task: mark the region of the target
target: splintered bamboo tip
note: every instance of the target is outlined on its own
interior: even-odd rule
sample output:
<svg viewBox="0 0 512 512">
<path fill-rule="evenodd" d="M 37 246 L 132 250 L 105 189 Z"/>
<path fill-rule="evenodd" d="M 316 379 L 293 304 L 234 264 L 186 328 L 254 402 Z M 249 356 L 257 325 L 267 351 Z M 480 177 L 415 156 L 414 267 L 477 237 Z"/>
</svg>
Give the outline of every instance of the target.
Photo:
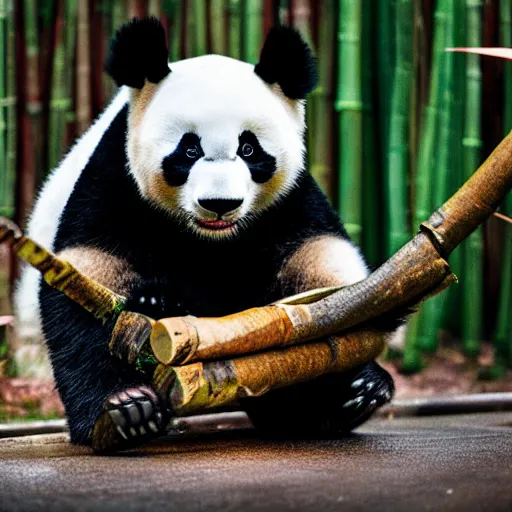
<svg viewBox="0 0 512 512">
<path fill-rule="evenodd" d="M 8 219 L 4 217 L 0 217 L 0 243 L 9 241 L 11 243 L 17 240 L 23 236 L 23 234 L 21 230 L 15 223 Z"/>
<path fill-rule="evenodd" d="M 198 333 L 192 324 L 182 317 L 162 319 L 154 323 L 150 338 L 150 341 L 153 352 L 158 361 L 166 365 L 173 364 L 183 364 L 196 352 L 199 342 Z"/>
</svg>

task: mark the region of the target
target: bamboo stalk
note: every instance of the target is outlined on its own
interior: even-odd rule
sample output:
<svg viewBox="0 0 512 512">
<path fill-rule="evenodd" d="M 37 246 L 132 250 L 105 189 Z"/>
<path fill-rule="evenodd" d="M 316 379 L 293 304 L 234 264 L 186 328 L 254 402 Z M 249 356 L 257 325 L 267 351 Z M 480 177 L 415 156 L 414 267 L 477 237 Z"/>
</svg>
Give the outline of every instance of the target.
<svg viewBox="0 0 512 512">
<path fill-rule="evenodd" d="M 464 351 L 469 355 L 474 356 L 479 352 L 483 331 L 483 231 L 480 227 L 469 236 L 467 241 L 461 246 L 463 267 L 461 274 L 462 302 L 462 343 Z M 481 107 L 481 80 L 480 57 L 476 55 L 466 54 L 466 75 L 465 79 L 466 91 L 464 120 L 463 159 L 463 171 L 464 179 L 468 178 L 472 171 L 481 161 L 481 151 L 482 143 L 480 129 L 481 121 L 480 117 Z M 466 0 L 466 45 L 471 46 L 481 46 L 481 2 L 473 0 Z"/>
<path fill-rule="evenodd" d="M 77 100 L 77 131 L 79 136 L 85 132 L 90 125 L 92 112 L 91 107 L 91 95 L 90 42 L 89 31 L 90 33 L 89 18 L 89 12 L 87 2 L 81 1 L 78 4 L 77 47 L 77 74 L 76 78 Z"/>
<path fill-rule="evenodd" d="M 80 273 L 69 263 L 60 259 L 37 243 L 23 235 L 21 231 L 15 224 L 4 218 L 0 218 L 0 243 L 8 243 L 16 256 L 41 272 L 44 280 L 52 287 L 60 291 L 77 303 L 96 317 L 101 320 L 107 321 L 114 317 L 121 311 L 126 299 Z"/>
<path fill-rule="evenodd" d="M 7 82 L 6 87 L 7 97 L 4 99 L 7 112 L 6 116 L 7 122 L 6 152 L 3 178 L 4 194 L 4 198 L 3 205 L 0 199 L 0 215 L 5 215 L 13 218 L 15 209 L 14 207 L 15 195 L 16 169 L 17 143 L 16 137 L 17 133 L 17 118 L 16 111 L 17 107 L 16 88 L 16 59 L 15 36 L 16 27 L 15 23 L 14 6 L 13 0 L 9 0 L 7 6 L 7 41 L 6 78 Z M 0 198 L 2 197 L 2 193 L 0 193 Z M 5 208 L 2 212 L 2 206 Z"/>
<path fill-rule="evenodd" d="M 496 348 L 497 364 L 501 366 L 507 365 L 512 367 L 512 235 L 510 226 L 506 226 L 502 256 L 501 286 L 496 327 L 493 340 Z M 504 68 L 504 129 L 506 134 L 512 130 L 512 62 L 505 61 L 503 64 Z M 512 48 L 512 6 L 510 2 L 502 1 L 500 7 L 501 44 L 508 48 Z M 505 212 L 512 217 L 512 191 L 508 196 L 503 206 Z"/>
<path fill-rule="evenodd" d="M 435 294 L 455 279 L 444 259 L 493 212 L 512 185 L 512 132 L 502 142 L 463 187 L 432 215 L 419 234 L 365 280 L 342 289 L 310 305 L 279 305 L 251 310 L 219 319 L 197 319 L 193 317 L 166 319 L 156 322 L 152 332 L 151 344 L 156 357 L 163 363 L 190 362 L 195 358 L 201 360 L 245 353 L 249 350 L 260 350 L 274 346 L 282 346 L 323 337 L 346 329 L 401 306 L 416 304 L 426 293 Z"/>
<path fill-rule="evenodd" d="M 227 5 L 228 12 L 228 55 L 233 58 L 240 59 L 241 57 L 241 0 L 228 0 L 228 7 Z"/>
<path fill-rule="evenodd" d="M 392 71 L 395 59 L 394 54 L 394 42 L 395 38 L 394 33 L 394 1 L 376 1 L 376 14 L 378 22 L 376 25 L 377 34 L 375 51 L 377 68 L 377 77 L 379 86 L 378 95 L 379 138 L 381 142 L 381 161 L 384 169 L 387 169 L 387 147 L 388 149 L 390 102 L 392 87 Z M 383 229 L 387 229 L 386 225 Z"/>
<path fill-rule="evenodd" d="M 414 13 L 413 2 L 409 0 L 397 0 L 395 11 L 395 33 L 396 37 L 395 50 L 395 66 L 392 83 L 387 165 L 385 195 L 385 212 L 387 217 L 388 235 L 386 239 L 386 256 L 393 254 L 410 239 L 410 228 L 408 219 L 409 201 L 409 191 L 408 193 L 410 165 L 409 138 L 409 116 L 413 75 L 412 62 L 413 25 Z"/>
<path fill-rule="evenodd" d="M 193 0 L 190 2 L 189 9 L 190 9 L 188 18 L 190 41 L 189 39 L 190 56 L 192 57 L 206 54 L 207 49 L 206 46 L 206 5 L 204 0 Z"/>
<path fill-rule="evenodd" d="M 57 14 L 54 27 L 54 41 L 52 74 L 50 92 L 50 100 L 48 154 L 48 168 L 54 168 L 60 162 L 65 145 L 65 113 L 70 109 L 70 102 L 67 92 L 65 76 L 66 69 L 65 62 L 65 11 L 63 0 L 58 0 L 57 5 Z"/>
<path fill-rule="evenodd" d="M 165 397 L 174 414 L 180 416 L 229 404 L 238 398 L 259 396 L 270 390 L 306 381 L 328 373 L 345 371 L 365 362 L 376 358 L 382 351 L 385 345 L 384 334 L 369 330 L 362 330 L 326 341 L 321 341 L 293 347 L 283 350 L 277 350 L 228 360 L 208 362 L 199 362 L 184 366 L 174 367 L 160 365 L 156 368 L 153 378 L 155 388 L 160 395 Z"/>
<path fill-rule="evenodd" d="M 361 56 L 362 16 L 362 0 L 340 0 L 339 7 L 339 58 L 338 81 L 336 109 L 339 113 L 339 172 L 338 205 L 345 227 L 350 237 L 359 245 L 361 244 L 362 216 L 362 137 L 363 133 L 362 110 Z"/>
<path fill-rule="evenodd" d="M 363 178 L 364 182 L 363 193 L 363 231 L 362 236 L 364 253 L 369 263 L 374 267 L 381 261 L 381 238 L 382 232 L 380 219 L 381 215 L 380 192 L 381 188 L 379 184 L 380 178 L 379 165 L 380 159 L 377 158 L 376 121 L 375 105 L 373 100 L 375 79 L 374 71 L 375 63 L 374 53 L 372 49 L 375 21 L 373 15 L 375 10 L 371 8 L 371 0 L 365 0 L 363 12 L 362 69 L 363 126 Z M 321 32 L 326 31 L 323 27 Z"/>
<path fill-rule="evenodd" d="M 226 55 L 225 18 L 225 0 L 210 0 L 209 5 L 210 9 L 208 21 L 211 34 L 211 52 L 215 54 L 222 55 Z"/>
<path fill-rule="evenodd" d="M 6 47 L 7 40 L 6 36 L 7 30 L 7 9 L 6 0 L 0 0 L 0 212 L 6 212 L 9 216 L 12 214 L 10 206 L 11 202 L 11 192 L 7 186 L 6 148 L 6 132 L 7 128 L 5 110 L 5 105 L 7 97 L 6 90 L 7 72 L 5 58 L 7 51 Z"/>
<path fill-rule="evenodd" d="M 182 8 L 180 0 L 167 0 L 164 4 L 164 11 L 168 21 L 168 35 L 169 43 L 170 61 L 177 61 L 181 59 L 181 44 L 182 32 L 181 28 Z"/>
<path fill-rule="evenodd" d="M 262 0 L 242 0 L 242 9 L 241 22 L 242 36 L 241 40 L 242 44 L 241 58 L 245 61 L 255 65 L 258 61 L 263 39 L 262 26 L 263 28 L 263 5 Z"/>
<path fill-rule="evenodd" d="M 429 154 L 422 153 L 422 149 L 426 149 L 427 143 L 424 148 L 420 148 L 420 158 L 430 159 L 430 164 L 426 169 L 422 169 L 420 161 L 418 168 L 417 185 L 418 209 L 428 203 L 441 204 L 442 198 L 447 196 L 451 145 L 450 140 L 451 124 L 453 120 L 450 115 L 453 101 L 453 58 L 443 50 L 453 39 L 454 23 L 453 16 L 455 0 L 439 0 L 436 12 L 436 32 L 434 37 L 437 38 L 437 30 L 441 31 L 440 35 L 444 38 L 434 50 L 441 52 L 433 56 L 434 66 L 439 66 L 436 86 L 439 90 L 439 95 L 435 98 L 438 103 L 436 107 L 437 115 L 434 119 L 439 125 L 426 127 L 435 131 L 425 135 L 433 138 L 428 141 Z M 426 303 L 420 313 L 417 344 L 421 349 L 430 352 L 434 352 L 438 344 L 438 333 L 444 308 L 446 304 L 446 296 L 444 295 Z M 429 195 L 425 196 L 425 191 L 420 188 L 423 184 L 428 189 Z M 435 162 L 431 157 L 435 152 L 436 156 Z M 435 135 L 435 146 L 431 144 Z M 431 183 L 426 184 L 426 180 Z"/>
<path fill-rule="evenodd" d="M 319 85 L 312 93 L 308 102 L 308 106 L 312 121 L 309 127 L 309 150 L 310 172 L 331 202 L 333 198 L 332 176 L 333 172 L 333 102 L 332 98 L 333 66 L 335 42 L 334 36 L 335 30 L 335 20 L 332 14 L 334 10 L 334 0 L 324 0 L 316 4 L 316 8 L 319 9 L 318 24 L 322 19 L 322 26 L 318 33 L 318 41 L 317 45 L 318 63 Z"/>
</svg>

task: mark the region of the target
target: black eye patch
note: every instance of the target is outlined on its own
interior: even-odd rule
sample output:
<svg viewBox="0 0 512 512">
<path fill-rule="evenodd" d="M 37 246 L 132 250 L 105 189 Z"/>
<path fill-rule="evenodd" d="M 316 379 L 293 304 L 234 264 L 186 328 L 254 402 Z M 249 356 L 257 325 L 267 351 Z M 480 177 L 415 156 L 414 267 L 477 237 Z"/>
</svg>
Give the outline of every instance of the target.
<svg viewBox="0 0 512 512">
<path fill-rule="evenodd" d="M 200 140 L 197 134 L 191 133 L 184 134 L 174 152 L 166 156 L 162 161 L 163 177 L 170 186 L 181 186 L 186 182 L 191 168 L 198 159 L 205 155 L 201 147 Z"/>
<path fill-rule="evenodd" d="M 239 135 L 239 145 L 237 153 L 246 163 L 251 173 L 252 180 L 257 183 L 262 184 L 270 180 L 270 179 L 276 171 L 276 159 L 264 151 L 254 133 L 250 131 L 246 130 Z"/>
</svg>

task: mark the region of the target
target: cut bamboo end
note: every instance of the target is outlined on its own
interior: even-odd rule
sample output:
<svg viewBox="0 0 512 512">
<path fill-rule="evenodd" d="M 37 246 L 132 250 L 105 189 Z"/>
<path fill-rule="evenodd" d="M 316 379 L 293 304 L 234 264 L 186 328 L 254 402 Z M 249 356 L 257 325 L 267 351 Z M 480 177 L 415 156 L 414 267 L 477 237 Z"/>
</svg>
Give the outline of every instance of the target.
<svg viewBox="0 0 512 512">
<path fill-rule="evenodd" d="M 153 379 L 156 390 L 167 399 L 170 406 L 175 414 L 181 416 L 230 404 L 236 399 L 261 395 L 271 390 L 307 381 L 327 373 L 344 371 L 374 359 L 381 353 L 385 345 L 385 334 L 370 330 L 363 330 L 333 338 L 328 341 L 315 342 L 223 361 L 199 362 L 179 367 L 158 366 Z"/>
<path fill-rule="evenodd" d="M 187 317 L 163 319 L 154 324 L 151 336 L 151 347 L 156 358 L 162 363 L 168 365 L 184 364 L 192 361 L 218 359 L 231 356 L 261 351 L 274 346 L 283 346 L 293 342 L 302 325 L 306 324 L 309 318 L 305 313 L 304 306 L 292 306 L 276 305 L 259 308 L 254 308 L 235 314 L 220 318 L 205 318 Z"/>
<path fill-rule="evenodd" d="M 155 321 L 147 316 L 129 311 L 122 311 L 117 319 L 110 339 L 109 346 L 111 354 L 130 364 L 136 363 L 139 357 L 144 357 L 146 353 L 149 342 L 150 335 Z"/>
</svg>

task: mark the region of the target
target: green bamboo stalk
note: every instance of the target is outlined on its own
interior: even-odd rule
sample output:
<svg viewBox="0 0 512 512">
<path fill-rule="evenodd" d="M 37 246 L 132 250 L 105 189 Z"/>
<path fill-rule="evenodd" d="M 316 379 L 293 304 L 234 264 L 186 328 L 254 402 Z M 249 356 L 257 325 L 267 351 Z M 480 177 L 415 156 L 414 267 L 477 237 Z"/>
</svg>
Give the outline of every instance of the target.
<svg viewBox="0 0 512 512">
<path fill-rule="evenodd" d="M 211 0 L 211 7 L 209 23 L 211 27 L 212 41 L 212 50 L 214 54 L 222 55 L 226 55 L 225 18 L 224 14 L 225 12 L 225 0 Z"/>
<path fill-rule="evenodd" d="M 228 55 L 233 58 L 240 59 L 241 57 L 241 0 L 228 0 Z"/>
<path fill-rule="evenodd" d="M 157 18 L 159 19 L 162 13 L 161 5 L 161 1 L 159 0 L 148 0 L 148 16 L 152 16 Z"/>
<path fill-rule="evenodd" d="M 168 20 L 168 29 L 170 61 L 177 61 L 181 59 L 181 50 L 182 28 L 181 22 L 182 12 L 181 0 L 165 0 L 163 7 Z"/>
<path fill-rule="evenodd" d="M 447 194 L 453 194 L 465 180 L 463 166 L 464 153 L 463 142 L 465 132 L 464 121 L 465 106 L 466 74 L 465 59 L 454 55 L 453 64 L 453 99 L 450 111 L 451 126 L 450 131 L 450 149 L 449 153 Z M 441 320 L 441 327 L 451 331 L 456 335 L 460 335 L 461 325 L 462 299 L 462 286 L 453 286 L 446 294 L 446 302 Z M 454 7 L 453 19 L 462 21 L 454 23 L 453 32 L 453 39 L 448 43 L 453 43 L 457 47 L 466 45 L 466 1 L 455 0 Z M 455 275 L 462 276 L 463 272 L 463 249 L 461 245 L 452 253 L 450 264 Z M 468 171 L 472 173 L 476 167 Z"/>
<path fill-rule="evenodd" d="M 460 247 L 462 255 L 462 270 L 460 274 L 462 294 L 461 314 L 461 337 L 463 349 L 467 355 L 474 356 L 479 352 L 483 329 L 483 231 L 481 227 L 470 235 L 467 241 Z M 481 150 L 482 144 L 480 128 L 481 97 L 482 93 L 480 61 L 480 56 L 475 54 L 461 54 L 466 59 L 464 130 L 463 149 L 463 181 L 468 179 L 481 162 Z M 481 28 L 481 2 L 477 0 L 466 0 L 466 46 L 477 47 L 482 45 Z"/>
<path fill-rule="evenodd" d="M 190 54 L 191 57 L 203 55 L 207 53 L 206 42 L 206 4 L 204 0 L 193 0 L 189 2 L 188 31 Z"/>
<path fill-rule="evenodd" d="M 383 169 L 387 169 L 387 157 L 390 103 L 392 87 L 392 71 L 394 66 L 395 58 L 394 54 L 395 50 L 394 45 L 395 38 L 394 31 L 394 16 L 395 0 L 376 1 L 377 28 L 377 38 L 375 47 L 377 63 L 377 74 L 379 86 L 378 90 L 379 116 L 379 135 L 381 150 L 381 164 Z M 383 226 L 386 231 L 387 226 Z"/>
<path fill-rule="evenodd" d="M 382 230 L 380 220 L 381 215 L 379 198 L 380 194 L 378 165 L 375 122 L 375 107 L 373 99 L 373 87 L 375 79 L 374 72 L 375 61 L 372 46 L 374 42 L 373 37 L 375 26 L 372 5 L 372 0 L 364 0 L 363 6 L 362 69 L 363 123 L 363 179 L 365 184 L 363 188 L 363 231 L 362 236 L 364 253 L 369 263 L 376 268 L 381 259 L 380 251 Z M 325 27 L 321 27 L 321 34 L 325 31 Z M 325 13 L 326 18 L 330 13 Z M 327 66 L 330 66 L 330 58 Z"/>
<path fill-rule="evenodd" d="M 7 9 L 6 0 L 0 0 L 0 212 L 4 211 L 12 216 L 11 207 L 11 192 L 7 187 L 6 178 L 7 180 L 6 153 L 6 133 L 7 127 L 6 123 L 5 106 L 7 99 L 6 86 L 7 72 L 5 59 L 6 53 L 6 44 L 7 40 L 6 36 L 7 30 Z"/>
<path fill-rule="evenodd" d="M 112 11 L 112 15 L 111 22 L 112 20 L 111 29 L 111 38 L 120 26 L 126 21 L 128 16 L 127 13 L 127 5 L 126 0 L 113 0 Z"/>
<path fill-rule="evenodd" d="M 453 105 L 453 86 L 454 82 L 453 55 L 445 52 L 444 47 L 453 47 L 454 31 L 454 24 L 455 0 L 439 0 L 435 14 L 436 20 L 432 78 L 431 87 L 439 88 L 438 96 L 434 98 L 437 102 L 433 119 L 437 124 L 431 127 L 427 118 L 425 128 L 426 132 L 424 136 L 429 138 L 420 146 L 420 158 L 430 159 L 430 165 L 423 170 L 421 160 L 418 164 L 417 201 L 417 209 L 429 203 L 429 210 L 442 203 L 447 196 L 450 160 L 452 123 L 451 112 Z M 434 352 L 438 347 L 438 333 L 446 304 L 446 293 L 443 293 L 424 304 L 420 313 L 416 343 L 423 351 Z M 421 190 L 421 184 L 429 183 L 429 196 L 425 198 L 425 190 Z M 431 156 L 437 152 L 435 163 Z M 425 154 L 427 148 L 431 151 Z"/>
<path fill-rule="evenodd" d="M 496 362 L 499 367 L 507 365 L 512 367 L 512 232 L 508 224 L 505 229 L 504 245 L 502 255 L 503 261 L 502 265 L 501 282 L 497 321 L 494 337 L 494 344 L 496 348 Z M 504 130 L 507 134 L 512 128 L 512 62 L 504 61 L 503 65 L 504 75 Z M 512 48 L 512 2 L 503 0 L 500 4 L 500 12 L 501 44 L 505 47 Z M 512 217 L 512 193 L 509 192 L 508 196 L 502 208 L 508 215 Z"/>
<path fill-rule="evenodd" d="M 66 69 L 65 54 L 66 56 L 65 41 L 65 9 L 62 0 L 58 1 L 58 10 L 55 28 L 55 40 L 53 52 L 53 60 L 50 93 L 49 118 L 48 159 L 48 168 L 51 169 L 57 166 L 64 150 L 66 129 L 65 118 L 65 114 L 70 107 L 70 101 L 68 97 L 65 77 Z"/>
<path fill-rule="evenodd" d="M 255 65 L 258 61 L 263 38 L 263 2 L 260 0 L 242 0 L 242 21 L 241 25 L 242 29 L 242 60 Z"/>
<path fill-rule="evenodd" d="M 336 109 L 339 113 L 339 176 L 338 203 L 341 216 L 349 235 L 357 244 L 361 244 L 362 214 L 362 138 L 363 132 L 362 109 L 363 109 L 361 76 L 362 0 L 339 0 L 339 59 L 338 80 Z"/>
<path fill-rule="evenodd" d="M 317 49 L 319 78 L 319 85 L 313 92 L 308 102 L 308 106 L 311 114 L 311 120 L 309 130 L 309 148 L 310 172 L 329 199 L 333 201 L 332 178 L 333 167 L 332 114 L 333 107 L 332 96 L 332 63 L 334 59 L 334 35 L 335 21 L 332 16 L 335 5 L 334 0 L 323 0 L 320 4 L 320 26 L 318 32 L 318 45 Z"/>
<path fill-rule="evenodd" d="M 14 203 L 15 197 L 16 161 L 17 144 L 16 135 L 17 118 L 16 109 L 16 59 L 15 36 L 16 32 L 14 6 L 14 0 L 7 0 L 7 32 L 6 81 L 7 102 L 6 107 L 7 131 L 6 146 L 5 169 L 3 176 L 4 189 L 6 201 L 0 202 L 0 206 L 4 206 L 5 210 L 0 209 L 0 215 L 4 215 L 13 217 L 15 212 L 15 207 Z"/>
<path fill-rule="evenodd" d="M 411 95 L 413 78 L 412 59 L 414 6 L 412 0 L 397 0 L 395 11 L 395 66 L 392 83 L 387 165 L 385 195 L 385 213 L 387 217 L 387 232 L 385 254 L 388 258 L 404 245 L 410 237 L 410 229 L 408 217 L 409 205 L 408 178 L 410 170 L 409 135 L 409 119 Z"/>
</svg>

